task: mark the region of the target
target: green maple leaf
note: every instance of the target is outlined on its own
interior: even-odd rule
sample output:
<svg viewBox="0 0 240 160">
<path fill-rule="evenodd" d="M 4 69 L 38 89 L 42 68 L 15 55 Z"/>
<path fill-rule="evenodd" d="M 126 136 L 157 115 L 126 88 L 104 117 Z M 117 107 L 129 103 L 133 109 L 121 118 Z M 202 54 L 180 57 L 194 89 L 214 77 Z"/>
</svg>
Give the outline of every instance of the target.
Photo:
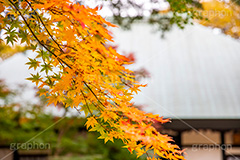
<svg viewBox="0 0 240 160">
<path fill-rule="evenodd" d="M 32 81 L 34 84 L 35 82 L 37 86 L 38 84 L 41 80 L 42 79 L 40 75 L 39 74 L 38 72 L 36 75 L 32 74 L 30 75 L 33 76 L 25 79 Z"/>
<path fill-rule="evenodd" d="M 37 67 L 39 67 L 40 62 L 35 59 L 27 58 L 31 61 L 26 63 L 28 66 L 29 64 L 29 69 L 34 68 L 35 71 Z"/>
</svg>

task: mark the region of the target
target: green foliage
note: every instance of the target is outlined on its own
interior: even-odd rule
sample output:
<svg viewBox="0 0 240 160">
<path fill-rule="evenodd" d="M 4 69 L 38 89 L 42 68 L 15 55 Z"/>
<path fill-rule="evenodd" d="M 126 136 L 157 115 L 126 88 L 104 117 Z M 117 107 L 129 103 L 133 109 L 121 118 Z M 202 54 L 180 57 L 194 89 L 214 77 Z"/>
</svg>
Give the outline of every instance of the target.
<svg viewBox="0 0 240 160">
<path fill-rule="evenodd" d="M 120 26 L 125 29 L 130 29 L 133 23 L 143 20 L 152 25 L 154 24 L 156 26 L 156 30 L 162 32 L 163 35 L 167 31 L 171 30 L 172 26 L 176 24 L 179 28 L 183 29 L 185 25 L 191 23 L 193 19 L 201 19 L 200 14 L 196 10 L 196 8 L 202 8 L 201 4 L 197 1 L 191 0 L 180 0 L 182 1 L 174 0 L 161 1 L 159 0 L 148 0 L 140 2 L 129 0 L 124 1 L 120 0 L 114 1 L 109 1 L 109 6 L 107 7 L 111 9 L 113 15 L 112 19 L 114 23 Z M 169 5 L 169 7 L 162 11 L 160 6 L 165 6 L 167 2 Z M 134 11 L 136 14 L 131 14 L 128 10 Z M 144 15 L 144 12 L 148 12 L 149 16 Z M 146 5 L 149 7 L 145 8 L 145 6 Z"/>
<path fill-rule="evenodd" d="M 69 117 L 62 118 L 53 116 L 43 112 L 44 97 L 38 104 L 34 104 L 29 106 L 11 102 L 9 96 L 15 93 L 9 89 L 4 83 L 3 81 L 0 81 L 0 99 L 4 99 L 9 101 L 9 103 L 2 102 L 4 103 L 0 106 L 0 122 L 1 126 L 0 135 L 0 146 L 9 146 L 13 143 L 32 143 L 30 142 L 39 143 L 46 143 L 50 144 L 50 148 L 52 152 L 52 156 L 55 155 L 52 159 L 55 160 L 65 160 L 67 159 L 72 160 L 76 159 L 91 160 L 132 160 L 136 159 L 136 155 L 129 153 L 127 149 L 120 148 L 124 144 L 119 140 L 115 140 L 115 143 L 109 142 L 108 141 L 105 145 L 103 140 L 97 139 L 100 135 L 95 132 L 87 132 L 87 131 L 84 125 L 87 121 L 85 118 Z M 68 112 L 68 109 L 65 109 L 66 113 Z M 13 95 L 18 96 L 16 93 Z M 52 127 L 48 127 L 54 124 L 55 123 Z M 18 149 L 24 149 L 23 147 Z M 72 156 L 66 156 L 70 154 Z M 28 140 L 33 139 L 30 141 Z"/>
<path fill-rule="evenodd" d="M 7 28 L 6 31 L 5 35 L 6 34 L 7 35 L 6 40 L 7 40 L 7 44 L 11 43 L 13 45 L 17 40 L 17 34 L 16 30 L 11 28 Z"/>
<path fill-rule="evenodd" d="M 51 147 L 52 153 L 54 155 L 57 153 L 58 156 L 63 157 L 70 154 L 74 157 L 83 157 L 93 158 L 89 155 L 100 155 L 95 158 L 101 160 L 132 160 L 136 159 L 136 155 L 128 153 L 127 149 L 120 148 L 123 144 L 120 140 L 116 140 L 115 143 L 109 142 L 106 144 L 104 144 L 103 140 L 98 140 L 99 135 L 95 132 L 91 132 L 89 133 L 85 130 L 84 125 L 86 119 L 82 118 L 66 118 L 55 125 L 49 129 L 49 125 L 54 123 L 60 118 L 55 118 L 49 115 L 41 113 L 36 114 L 35 112 L 29 111 L 22 113 L 18 112 L 14 112 L 11 107 L 0 107 L 0 121 L 1 125 L 0 138 L 0 145 L 9 145 L 12 143 L 24 143 L 26 142 L 31 143 L 31 142 L 38 143 L 49 143 Z M 30 113 L 36 117 L 34 119 L 28 118 L 24 118 L 24 114 L 28 114 Z M 37 135 L 48 127 L 48 129 L 38 136 L 32 140 L 33 141 L 28 142 L 31 138 Z"/>
</svg>

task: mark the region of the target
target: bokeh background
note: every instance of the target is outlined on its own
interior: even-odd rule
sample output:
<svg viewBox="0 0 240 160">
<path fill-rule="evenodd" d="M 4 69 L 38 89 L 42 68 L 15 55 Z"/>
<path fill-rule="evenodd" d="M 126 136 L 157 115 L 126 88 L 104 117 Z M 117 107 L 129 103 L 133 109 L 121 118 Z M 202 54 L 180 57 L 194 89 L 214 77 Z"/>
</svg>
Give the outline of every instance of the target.
<svg viewBox="0 0 240 160">
<path fill-rule="evenodd" d="M 216 0 L 200 1 L 189 1 L 193 10 L 199 12 L 204 17 L 194 20 L 183 14 L 177 16 L 173 14 L 168 2 L 162 0 L 148 1 L 115 0 L 111 1 L 79 2 L 94 7 L 98 5 L 104 6 L 99 13 L 120 27 L 111 29 L 115 41 L 114 45 L 120 53 L 129 57 L 135 63 L 128 68 L 134 70 L 139 81 L 148 85 L 141 93 L 134 98 L 135 105 L 147 112 L 152 112 L 173 120 L 164 126 L 156 125 L 159 131 L 171 135 L 175 141 L 182 149 L 186 149 L 185 158 L 191 160 L 236 160 L 240 159 L 240 71 L 239 67 L 240 53 L 240 10 L 239 1 L 220 1 Z M 135 155 L 129 153 L 127 149 L 123 149 L 120 141 L 105 143 L 97 138 L 99 134 L 92 132 L 87 132 L 84 124 L 86 120 L 84 113 L 79 114 L 76 110 L 65 108 L 62 104 L 46 106 L 46 97 L 40 97 L 36 94 L 37 90 L 31 82 L 25 79 L 33 72 L 27 68 L 28 57 L 34 58 L 34 54 L 22 46 L 7 47 L 3 41 L 0 45 L 0 152 L 0 160 L 24 159 L 38 159 L 71 160 L 75 159 L 88 160 L 127 160 L 136 159 Z M 143 156 L 139 159 L 147 158 Z"/>
</svg>

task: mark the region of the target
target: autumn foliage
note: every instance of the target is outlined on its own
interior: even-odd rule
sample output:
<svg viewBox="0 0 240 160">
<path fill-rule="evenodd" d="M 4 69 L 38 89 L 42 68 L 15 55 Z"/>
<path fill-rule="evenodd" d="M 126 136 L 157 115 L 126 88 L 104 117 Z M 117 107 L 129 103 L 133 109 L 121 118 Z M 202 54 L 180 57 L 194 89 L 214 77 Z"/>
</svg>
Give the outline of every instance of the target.
<svg viewBox="0 0 240 160">
<path fill-rule="evenodd" d="M 207 18 L 207 20 L 203 19 L 204 20 L 198 20 L 199 23 L 205 26 L 208 26 L 221 29 L 223 33 L 229 35 L 234 38 L 239 39 L 240 35 L 240 20 L 239 22 L 240 9 L 239 2 L 240 1 L 224 1 L 212 0 L 208 0 L 210 1 L 205 1 L 201 2 L 202 4 L 203 10 L 198 11 L 202 14 L 203 18 Z"/>
<path fill-rule="evenodd" d="M 135 79 L 133 72 L 124 67 L 132 62 L 129 59 L 117 53 L 115 49 L 111 47 L 107 47 L 107 42 L 114 41 L 107 27 L 116 27 L 97 14 L 98 8 L 91 8 L 65 0 L 28 0 L 20 2 L 11 0 L 0 0 L 0 9 L 1 15 L 0 20 L 1 30 L 5 30 L 5 36 L 2 38 L 10 45 L 17 43 L 22 43 L 26 45 L 36 52 L 37 56 L 33 59 L 29 58 L 29 69 L 37 70 L 37 74 L 33 74 L 29 79 L 39 87 L 39 94 L 47 96 L 49 104 L 55 104 L 62 103 L 66 107 L 70 107 L 79 111 L 83 111 L 88 118 L 86 126 L 89 131 L 96 131 L 101 134 L 100 139 L 104 139 L 105 142 L 120 138 L 124 143 L 126 148 L 131 152 L 136 151 L 138 157 L 146 153 L 149 159 L 158 159 L 162 158 L 171 159 L 184 159 L 182 152 L 179 147 L 171 143 L 172 139 L 166 135 L 161 134 L 153 127 L 153 123 L 157 122 L 164 123 L 169 121 L 169 120 L 150 113 L 146 113 L 134 107 L 131 101 L 134 94 L 141 90 L 138 88 L 145 86 L 138 83 Z M 154 155 L 149 153 L 150 149 L 154 151 Z"/>
</svg>

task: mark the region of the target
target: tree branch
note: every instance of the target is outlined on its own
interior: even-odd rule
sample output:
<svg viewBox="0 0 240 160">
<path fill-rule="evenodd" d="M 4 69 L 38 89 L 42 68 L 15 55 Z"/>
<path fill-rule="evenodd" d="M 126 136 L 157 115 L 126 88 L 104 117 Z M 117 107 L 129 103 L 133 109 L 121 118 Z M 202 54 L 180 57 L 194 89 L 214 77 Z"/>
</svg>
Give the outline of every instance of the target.
<svg viewBox="0 0 240 160">
<path fill-rule="evenodd" d="M 17 11 L 20 15 L 24 21 L 24 22 L 27 26 L 30 31 L 34 37 L 38 42 L 39 44 L 43 46 L 46 50 L 56 57 L 59 61 L 60 62 L 61 62 L 67 66 L 72 69 L 73 68 L 66 63 L 66 62 L 61 59 L 54 53 L 43 44 L 37 37 L 27 22 L 27 21 L 21 12 L 15 4 L 10 0 L 8 0 L 11 4 Z"/>
</svg>

